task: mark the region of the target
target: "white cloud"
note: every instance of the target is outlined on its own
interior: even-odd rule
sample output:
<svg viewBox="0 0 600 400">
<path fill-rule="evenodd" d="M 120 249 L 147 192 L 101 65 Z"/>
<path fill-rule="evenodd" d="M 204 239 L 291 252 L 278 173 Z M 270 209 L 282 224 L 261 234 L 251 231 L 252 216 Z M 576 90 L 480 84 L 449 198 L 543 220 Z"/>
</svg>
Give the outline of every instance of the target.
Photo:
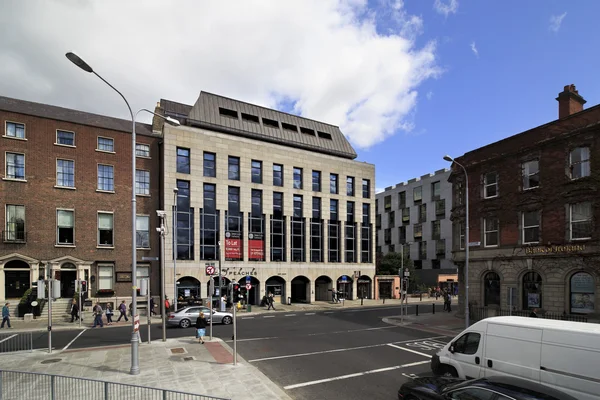
<svg viewBox="0 0 600 400">
<path fill-rule="evenodd" d="M 472 51 L 475 55 L 477 57 L 479 57 L 478 48 L 477 50 L 476 43 L 474 42 L 475 41 L 471 42 L 470 47 Z"/>
<path fill-rule="evenodd" d="M 375 193 L 378 194 L 383 192 L 386 190 L 383 188 L 375 188 Z"/>
<path fill-rule="evenodd" d="M 567 12 L 562 13 L 564 14 L 550 16 L 550 20 L 549 29 L 554 32 L 558 32 L 560 30 L 563 20 L 566 16 Z"/>
<path fill-rule="evenodd" d="M 11 1 L 3 6 L 0 21 L 4 33 L 0 46 L 0 94 L 127 118 L 128 114 L 118 96 L 96 78 L 76 68 L 63 55 L 68 51 L 75 51 L 101 75 L 124 93 L 134 108 L 152 107 L 160 97 L 192 105 L 203 90 L 274 108 L 284 101 L 295 104 L 294 112 L 339 126 L 356 147 L 366 148 L 384 140 L 399 130 L 412 128 L 410 117 L 416 106 L 418 86 L 425 80 L 442 73 L 436 64 L 436 42 L 417 47 L 413 39 L 422 25 L 422 19 L 406 14 L 402 2 L 396 2 L 394 10 L 397 20 L 394 34 L 382 35 L 376 31 L 377 10 L 367 9 L 367 0 L 307 0 L 288 2 L 260 0 L 200 2 L 185 0 L 169 3 L 157 0 L 103 1 L 36 0 L 27 2 Z"/>
<path fill-rule="evenodd" d="M 458 6 L 458 0 L 447 0 L 449 1 L 445 2 L 442 0 L 435 0 L 434 5 L 434 10 L 440 14 L 444 15 L 446 18 L 450 14 L 454 14 L 457 12 Z"/>
<path fill-rule="evenodd" d="M 433 96 L 433 92 L 432 91 L 428 91 L 426 95 L 426 98 L 429 100 L 431 100 Z"/>
</svg>

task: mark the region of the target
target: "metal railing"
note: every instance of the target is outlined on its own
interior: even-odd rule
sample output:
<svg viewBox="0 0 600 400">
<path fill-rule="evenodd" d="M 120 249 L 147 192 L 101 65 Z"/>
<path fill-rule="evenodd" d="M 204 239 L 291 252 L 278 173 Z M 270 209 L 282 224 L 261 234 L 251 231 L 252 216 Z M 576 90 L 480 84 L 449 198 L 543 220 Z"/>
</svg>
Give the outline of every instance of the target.
<svg viewBox="0 0 600 400">
<path fill-rule="evenodd" d="M 21 332 L 15 333 L 0 334 L 0 354 L 5 353 L 10 353 L 27 351 L 29 352 L 33 351 L 33 332 Z"/>
<path fill-rule="evenodd" d="M 494 316 L 514 316 L 529 317 L 531 311 L 525 310 L 517 310 L 499 309 L 484 307 L 476 307 L 470 306 L 470 317 L 473 321 L 477 321 Z M 558 320 L 567 321 L 588 323 L 588 318 L 584 316 L 563 314 L 548 312 L 538 313 L 538 318 Z"/>
<path fill-rule="evenodd" d="M 0 370 L 0 400 L 24 399 L 33 400 L 60 400 L 64 399 L 73 400 L 104 400 L 113 399 L 124 400 L 128 399 L 135 400 L 141 399 L 152 400 L 227 400 L 221 398 L 156 388 L 88 379 L 38 373 Z"/>
</svg>

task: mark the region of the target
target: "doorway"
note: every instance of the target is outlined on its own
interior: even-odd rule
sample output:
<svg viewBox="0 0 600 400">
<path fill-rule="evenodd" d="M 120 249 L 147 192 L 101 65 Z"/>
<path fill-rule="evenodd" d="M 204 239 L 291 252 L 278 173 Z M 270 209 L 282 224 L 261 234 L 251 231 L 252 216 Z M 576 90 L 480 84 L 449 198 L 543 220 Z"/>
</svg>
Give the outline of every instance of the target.
<svg viewBox="0 0 600 400">
<path fill-rule="evenodd" d="M 61 270 L 61 298 L 72 298 L 75 294 L 76 290 L 75 285 L 75 281 L 77 278 L 77 272 L 69 270 Z"/>
<path fill-rule="evenodd" d="M 391 281 L 379 281 L 379 299 L 391 299 L 392 297 L 392 286 L 393 282 Z"/>
<path fill-rule="evenodd" d="M 26 271 L 10 270 L 5 269 L 5 299 L 14 298 L 21 298 L 24 294 L 30 287 L 30 271 Z"/>
</svg>

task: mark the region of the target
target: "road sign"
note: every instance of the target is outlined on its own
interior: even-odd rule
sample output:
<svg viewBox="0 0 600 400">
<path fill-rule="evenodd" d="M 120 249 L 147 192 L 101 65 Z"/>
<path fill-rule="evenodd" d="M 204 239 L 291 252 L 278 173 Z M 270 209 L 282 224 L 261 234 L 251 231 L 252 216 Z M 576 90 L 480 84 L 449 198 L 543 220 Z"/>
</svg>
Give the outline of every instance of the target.
<svg viewBox="0 0 600 400">
<path fill-rule="evenodd" d="M 249 283 L 246 284 L 246 289 L 249 290 L 252 288 L 252 285 Z"/>
<path fill-rule="evenodd" d="M 342 283 L 347 283 L 347 276 L 343 275 L 345 276 L 342 276 L 342 280 L 341 278 Z"/>
<path fill-rule="evenodd" d="M 246 276 L 246 282 L 249 283 L 251 282 L 251 278 L 248 274 L 248 276 Z"/>
<path fill-rule="evenodd" d="M 206 274 L 209 275 L 214 275 L 215 271 L 215 267 L 211 265 L 210 265 L 206 267 Z"/>
<path fill-rule="evenodd" d="M 134 318 L 134 332 L 138 332 L 139 330 L 140 324 L 140 320 L 139 315 L 135 315 Z"/>
<path fill-rule="evenodd" d="M 159 259 L 159 257 L 142 257 L 142 261 L 158 261 Z"/>
</svg>

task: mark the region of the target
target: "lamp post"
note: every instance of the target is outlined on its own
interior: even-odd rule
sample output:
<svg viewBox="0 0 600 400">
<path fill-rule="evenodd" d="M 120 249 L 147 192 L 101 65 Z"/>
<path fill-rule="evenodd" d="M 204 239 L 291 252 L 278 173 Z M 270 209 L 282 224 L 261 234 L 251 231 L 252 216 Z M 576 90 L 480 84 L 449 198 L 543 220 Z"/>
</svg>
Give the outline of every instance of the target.
<svg viewBox="0 0 600 400">
<path fill-rule="evenodd" d="M 465 175 L 465 237 L 465 269 L 464 273 L 465 277 L 465 318 L 466 328 L 470 327 L 469 314 L 469 194 L 468 175 L 465 167 L 454 159 L 448 155 L 444 155 L 443 159 L 449 162 L 454 163 L 461 167 Z M 459 242 L 460 240 L 460 231 L 459 233 Z"/>
<path fill-rule="evenodd" d="M 178 311 L 177 310 L 178 294 L 177 285 L 176 270 L 177 248 L 177 199 L 178 189 L 177 187 L 173 189 L 174 204 L 173 211 L 173 220 L 172 224 L 173 236 L 172 240 L 173 244 L 173 272 L 174 294 L 173 302 L 174 308 L 174 312 Z"/>
<path fill-rule="evenodd" d="M 69 60 L 84 71 L 95 75 L 120 95 L 125 102 L 130 113 L 132 124 L 132 206 L 131 214 L 132 218 L 132 314 L 133 312 L 132 321 L 131 348 L 131 363 L 130 374 L 137 375 L 140 373 L 138 348 L 139 342 L 138 335 L 135 324 L 136 320 L 135 317 L 137 310 L 137 265 L 136 252 L 137 248 L 136 241 L 136 117 L 142 110 L 161 118 L 171 125 L 179 125 L 179 121 L 153 113 L 152 111 L 145 109 L 140 109 L 134 114 L 127 100 L 124 95 L 92 69 L 93 68 L 73 52 L 69 52 L 65 54 Z"/>
<path fill-rule="evenodd" d="M 166 229 L 164 223 L 164 219 L 166 215 L 165 211 L 161 210 L 157 210 L 157 214 L 160 219 L 160 227 L 156 228 L 160 235 L 161 247 L 161 302 L 162 332 L 162 341 L 165 342 L 166 340 L 166 312 L 167 312 L 164 299 L 165 299 L 165 243 Z"/>
</svg>

